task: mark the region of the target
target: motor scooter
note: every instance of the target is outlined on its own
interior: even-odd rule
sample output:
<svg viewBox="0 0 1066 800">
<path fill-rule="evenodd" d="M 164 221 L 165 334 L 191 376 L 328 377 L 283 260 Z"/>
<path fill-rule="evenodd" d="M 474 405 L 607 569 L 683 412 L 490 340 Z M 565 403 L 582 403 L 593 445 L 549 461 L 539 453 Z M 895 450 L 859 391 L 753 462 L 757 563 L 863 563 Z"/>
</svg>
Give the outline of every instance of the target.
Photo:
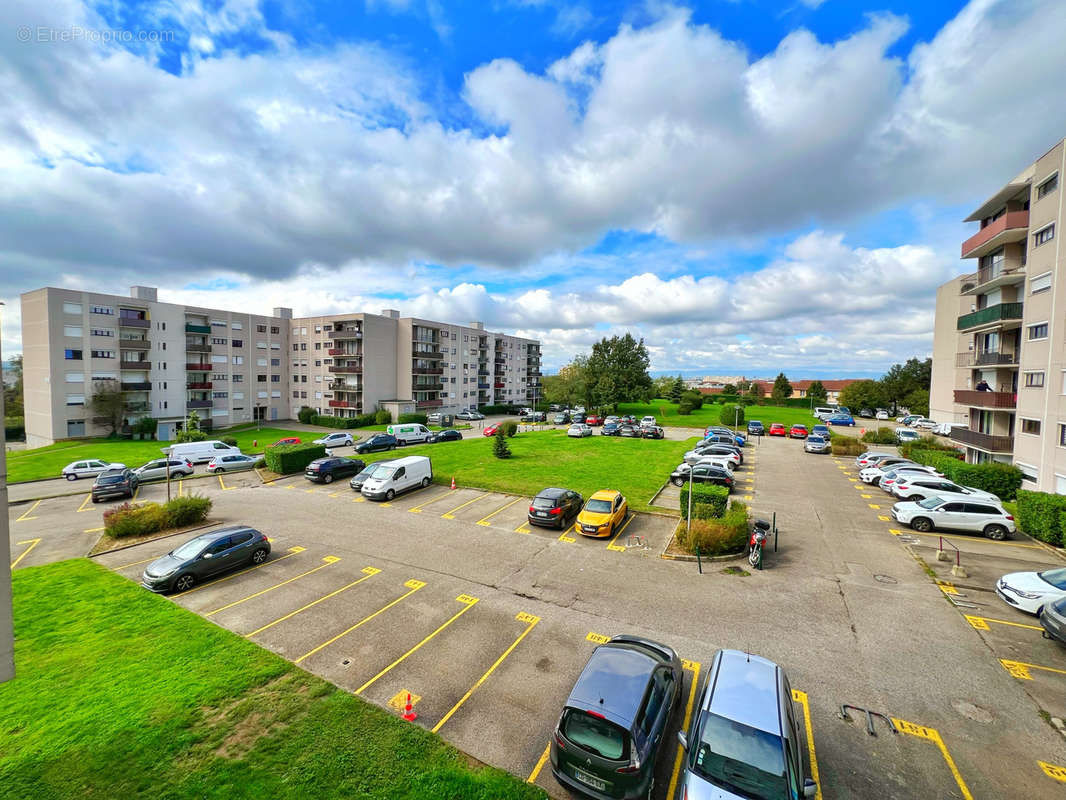
<svg viewBox="0 0 1066 800">
<path fill-rule="evenodd" d="M 770 529 L 770 523 L 764 520 L 756 520 L 748 544 L 748 558 L 749 562 L 753 568 L 761 570 L 762 568 L 764 546 Z"/>
</svg>

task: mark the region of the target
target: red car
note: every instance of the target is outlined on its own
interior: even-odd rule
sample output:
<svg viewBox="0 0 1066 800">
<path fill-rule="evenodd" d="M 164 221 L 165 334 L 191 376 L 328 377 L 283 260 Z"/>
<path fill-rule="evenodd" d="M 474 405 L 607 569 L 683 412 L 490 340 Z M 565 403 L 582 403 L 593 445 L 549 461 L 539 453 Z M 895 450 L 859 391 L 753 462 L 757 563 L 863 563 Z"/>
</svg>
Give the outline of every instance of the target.
<svg viewBox="0 0 1066 800">
<path fill-rule="evenodd" d="M 596 426 L 604 424 L 604 418 L 593 414 L 586 417 L 585 423 L 591 426 Z"/>
<path fill-rule="evenodd" d="M 808 435 L 808 431 L 805 425 L 801 424 L 794 424 L 789 431 L 789 438 L 796 438 L 805 439 Z"/>
<path fill-rule="evenodd" d="M 484 436 L 494 436 L 499 426 L 498 424 L 494 424 L 484 428 L 483 433 Z"/>
<path fill-rule="evenodd" d="M 289 438 L 284 438 L 277 441 L 269 446 L 274 447 L 285 445 L 301 444 L 301 439 L 297 437 L 287 437 Z"/>
<path fill-rule="evenodd" d="M 787 436 L 786 427 L 781 423 L 772 423 L 767 434 L 770 436 Z"/>
</svg>

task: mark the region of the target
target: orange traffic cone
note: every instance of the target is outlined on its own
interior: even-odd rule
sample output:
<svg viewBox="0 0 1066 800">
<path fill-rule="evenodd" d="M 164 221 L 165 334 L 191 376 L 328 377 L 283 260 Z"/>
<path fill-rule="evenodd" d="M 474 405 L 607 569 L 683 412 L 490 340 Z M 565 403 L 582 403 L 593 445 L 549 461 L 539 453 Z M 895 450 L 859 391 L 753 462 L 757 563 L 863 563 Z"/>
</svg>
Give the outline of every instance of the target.
<svg viewBox="0 0 1066 800">
<path fill-rule="evenodd" d="M 451 489 L 454 490 L 456 489 L 456 484 L 454 476 L 453 476 L 451 480 Z"/>
<path fill-rule="evenodd" d="M 413 712 L 410 693 L 407 693 L 406 703 L 402 717 L 406 721 L 413 721 L 417 718 L 417 714 Z"/>
</svg>

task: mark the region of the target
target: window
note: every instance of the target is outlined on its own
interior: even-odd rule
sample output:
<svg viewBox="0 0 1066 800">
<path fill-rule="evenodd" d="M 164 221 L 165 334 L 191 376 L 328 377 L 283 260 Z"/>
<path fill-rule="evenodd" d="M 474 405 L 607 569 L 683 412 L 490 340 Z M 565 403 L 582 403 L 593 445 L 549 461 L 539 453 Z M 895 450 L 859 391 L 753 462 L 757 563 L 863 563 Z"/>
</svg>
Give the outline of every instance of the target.
<svg viewBox="0 0 1066 800">
<path fill-rule="evenodd" d="M 211 319 L 209 324 L 213 327 L 218 327 L 225 328 L 227 325 L 225 321 L 216 319 Z"/>
<path fill-rule="evenodd" d="M 257 394 L 257 398 L 260 399 L 265 399 L 268 397 L 268 393 L 265 391 L 259 391 Z"/>
<path fill-rule="evenodd" d="M 243 347 L 243 340 L 239 339 L 231 339 L 231 346 L 235 348 L 238 347 Z"/>
<path fill-rule="evenodd" d="M 261 382 L 265 383 L 267 380 L 267 376 L 263 374 L 258 374 L 257 377 L 257 382 Z"/>
<path fill-rule="evenodd" d="M 1032 419 L 1023 419 L 1021 421 L 1021 432 L 1024 434 L 1039 435 L 1041 430 L 1041 424 L 1040 420 Z"/>
<path fill-rule="evenodd" d="M 316 350 L 320 350 L 321 348 L 321 344 L 320 342 L 316 342 L 315 344 L 314 342 L 314 349 Z"/>
<path fill-rule="evenodd" d="M 1050 272 L 1034 277 L 1030 281 L 1030 293 L 1035 294 L 1050 289 L 1052 282 L 1052 273 Z"/>
<path fill-rule="evenodd" d="M 82 360 L 82 355 L 83 351 L 79 349 L 65 349 L 65 360 Z M 1064 381 L 1066 381 L 1066 373 L 1064 373 Z"/>
<path fill-rule="evenodd" d="M 275 374 L 274 374 L 270 376 L 271 382 L 276 383 L 280 382 L 280 377 L 282 376 Z"/>
<path fill-rule="evenodd" d="M 297 343 L 293 343 L 292 347 L 294 352 L 298 352 L 299 350 L 299 346 Z"/>
<path fill-rule="evenodd" d="M 279 390 L 272 390 L 271 393 L 271 397 L 274 398 L 280 398 L 281 396 L 281 391 Z"/>
<path fill-rule="evenodd" d="M 1052 224 L 1038 231 L 1033 235 L 1034 247 L 1044 244 L 1052 240 L 1054 237 L 1055 226 Z"/>
<path fill-rule="evenodd" d="M 322 380 L 322 376 L 318 375 L 316 375 L 315 378 L 315 382 L 321 382 Z"/>
<path fill-rule="evenodd" d="M 229 341 L 225 338 L 219 338 L 215 337 L 217 338 L 212 338 L 211 343 L 214 345 L 226 345 Z"/>
<path fill-rule="evenodd" d="M 90 313 L 102 315 L 114 315 L 114 308 L 106 306 L 101 306 L 92 305 L 90 308 Z"/>
<path fill-rule="evenodd" d="M 233 322 L 230 327 L 234 330 L 242 330 L 242 323 L 238 322 Z"/>
<path fill-rule="evenodd" d="M 1024 385 L 1027 387 L 1036 388 L 1044 387 L 1044 381 L 1045 373 L 1041 371 L 1042 372 L 1029 372 L 1025 373 Z"/>
<path fill-rule="evenodd" d="M 239 374 L 234 374 L 232 377 L 232 382 L 236 383 L 239 382 L 243 382 L 243 380 L 244 376 Z"/>
<path fill-rule="evenodd" d="M 1015 466 L 1022 472 L 1024 480 L 1036 483 L 1038 480 L 1038 472 L 1037 468 L 1031 465 L 1019 462 L 1015 462 Z"/>
<path fill-rule="evenodd" d="M 278 335 L 280 332 L 280 327 L 276 326 L 271 326 L 270 329 L 270 333 L 274 335 Z"/>
<path fill-rule="evenodd" d="M 91 358 L 111 359 L 115 359 L 115 351 L 107 350 L 91 350 Z"/>
<path fill-rule="evenodd" d="M 1058 180 L 1058 174 L 1056 173 L 1037 186 L 1037 200 L 1041 199 L 1052 192 L 1057 188 Z"/>
<path fill-rule="evenodd" d="M 83 373 L 77 372 L 78 373 L 72 372 L 65 374 L 65 383 L 84 383 L 84 377 Z"/>
<path fill-rule="evenodd" d="M 91 336 L 114 337 L 115 333 L 113 329 L 91 329 Z"/>
<path fill-rule="evenodd" d="M 320 391 L 316 391 L 315 394 L 315 399 L 322 399 L 322 392 Z"/>
<path fill-rule="evenodd" d="M 227 381 L 229 376 L 225 373 L 215 373 L 211 376 L 213 381 Z"/>
<path fill-rule="evenodd" d="M 270 361 L 270 365 L 274 367 L 280 367 L 280 359 L 276 358 L 271 358 Z"/>
<path fill-rule="evenodd" d="M 300 382 L 302 383 L 306 383 L 307 381 L 307 375 L 301 375 L 300 378 Z"/>
<path fill-rule="evenodd" d="M 293 390 L 292 395 L 294 399 L 298 399 L 299 397 L 299 391 L 297 390 Z"/>
<path fill-rule="evenodd" d="M 258 358 L 257 361 L 257 366 L 266 367 L 268 362 L 266 358 Z"/>
<path fill-rule="evenodd" d="M 68 394 L 66 398 L 66 406 L 83 406 L 85 402 L 84 394 Z"/>
<path fill-rule="evenodd" d="M 305 391 L 301 391 L 300 394 L 301 399 L 306 399 L 307 397 L 307 392 Z"/>
<path fill-rule="evenodd" d="M 245 362 L 243 356 L 232 356 L 232 363 L 235 365 L 241 365 Z"/>
<path fill-rule="evenodd" d="M 244 398 L 244 393 L 242 392 L 233 392 L 232 397 L 232 399 L 237 400 L 243 400 Z"/>
<path fill-rule="evenodd" d="M 257 349 L 267 349 L 267 343 L 264 341 L 257 341 L 256 346 Z"/>
<path fill-rule="evenodd" d="M 118 380 L 118 374 L 113 372 L 97 372 L 92 374 L 91 378 L 93 381 L 102 380 Z"/>
<path fill-rule="evenodd" d="M 300 350 L 302 351 L 306 351 L 307 349 L 307 344 L 305 343 L 301 343 L 300 346 Z"/>
<path fill-rule="evenodd" d="M 265 333 L 267 329 L 266 325 L 256 325 L 256 332 L 259 333 Z"/>
<path fill-rule="evenodd" d="M 83 329 L 79 326 L 64 326 L 63 330 L 64 336 L 70 337 L 81 338 L 83 334 Z"/>
<path fill-rule="evenodd" d="M 273 350 L 280 350 L 282 345 L 278 342 L 273 342 L 271 343 L 270 344 L 270 349 Z"/>
<path fill-rule="evenodd" d="M 211 357 L 211 362 L 216 363 L 225 364 L 228 360 L 225 355 L 213 354 Z"/>
<path fill-rule="evenodd" d="M 1048 322 L 1028 326 L 1027 333 L 1027 338 L 1031 341 L 1045 339 L 1048 337 Z"/>
<path fill-rule="evenodd" d="M 212 393 L 213 399 L 226 399 L 228 396 L 228 392 L 224 391 L 217 391 Z"/>
<path fill-rule="evenodd" d="M 76 314 L 80 315 L 82 312 L 82 305 L 79 303 L 63 302 L 63 312 L 70 314 Z"/>
</svg>

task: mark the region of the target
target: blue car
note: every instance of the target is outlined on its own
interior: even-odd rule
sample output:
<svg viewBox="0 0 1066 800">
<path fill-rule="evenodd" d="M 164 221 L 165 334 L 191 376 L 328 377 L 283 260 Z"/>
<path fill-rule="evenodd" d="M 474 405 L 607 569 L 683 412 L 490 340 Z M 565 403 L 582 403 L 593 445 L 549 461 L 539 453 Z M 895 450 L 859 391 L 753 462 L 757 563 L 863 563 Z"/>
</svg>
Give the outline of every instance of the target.
<svg viewBox="0 0 1066 800">
<path fill-rule="evenodd" d="M 854 426 L 855 424 L 854 420 L 850 415 L 844 414 L 836 414 L 827 418 L 825 422 L 829 425 L 848 426 Z"/>
</svg>

